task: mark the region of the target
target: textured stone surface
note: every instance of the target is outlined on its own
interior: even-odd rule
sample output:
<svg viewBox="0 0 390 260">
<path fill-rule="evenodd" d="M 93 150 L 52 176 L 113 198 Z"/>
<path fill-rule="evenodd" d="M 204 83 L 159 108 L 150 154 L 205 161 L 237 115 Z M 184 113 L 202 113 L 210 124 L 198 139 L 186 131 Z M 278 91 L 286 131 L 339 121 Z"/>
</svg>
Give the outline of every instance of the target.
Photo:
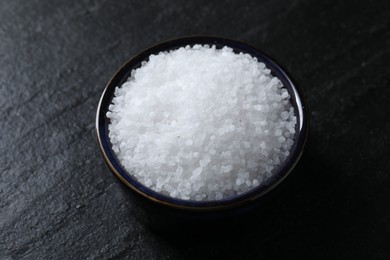
<svg viewBox="0 0 390 260">
<path fill-rule="evenodd" d="M 0 168 L 0 259 L 49 259 L 120 258 L 139 259 L 228 258 L 313 259 L 390 259 L 390 165 L 389 161 L 390 111 L 390 10 L 388 1 L 282 1 L 278 0 L 252 1 L 68 1 L 0 1 L 0 4 Z M 262 216 L 239 236 L 231 234 L 228 229 L 219 237 L 201 240 L 188 237 L 178 239 L 157 235 L 146 229 L 132 216 L 128 193 L 104 166 L 95 141 L 94 122 L 97 103 L 104 86 L 117 68 L 137 52 L 159 41 L 191 34 L 213 34 L 244 41 L 258 47 L 273 56 L 290 71 L 306 95 L 312 118 L 310 140 L 304 156 L 289 183 Z"/>
</svg>

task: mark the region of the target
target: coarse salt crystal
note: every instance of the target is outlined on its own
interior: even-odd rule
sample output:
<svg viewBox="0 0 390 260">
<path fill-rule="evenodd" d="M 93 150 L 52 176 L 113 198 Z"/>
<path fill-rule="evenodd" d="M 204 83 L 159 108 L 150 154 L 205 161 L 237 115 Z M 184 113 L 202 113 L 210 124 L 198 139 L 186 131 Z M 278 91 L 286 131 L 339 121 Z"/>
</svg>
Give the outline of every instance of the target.
<svg viewBox="0 0 390 260">
<path fill-rule="evenodd" d="M 273 76 L 265 64 L 247 54 L 233 52 L 231 48 L 225 47 L 219 50 L 214 46 L 196 45 L 152 55 L 137 68 L 131 72 L 131 77 L 121 86 L 116 88 L 113 100 L 106 115 L 110 119 L 109 136 L 113 150 L 123 166 L 135 178 L 147 187 L 175 198 L 200 201 L 219 200 L 245 192 L 260 185 L 269 178 L 290 153 L 289 149 L 293 146 L 297 119 L 289 99 L 290 95 L 279 79 Z"/>
</svg>

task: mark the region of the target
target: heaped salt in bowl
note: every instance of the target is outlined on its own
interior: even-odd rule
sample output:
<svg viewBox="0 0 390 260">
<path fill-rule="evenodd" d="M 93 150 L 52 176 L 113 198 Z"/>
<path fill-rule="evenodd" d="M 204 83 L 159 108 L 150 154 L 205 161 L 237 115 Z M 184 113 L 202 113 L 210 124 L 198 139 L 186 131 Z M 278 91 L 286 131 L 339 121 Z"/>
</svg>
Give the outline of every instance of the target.
<svg viewBox="0 0 390 260">
<path fill-rule="evenodd" d="M 179 199 L 202 201 L 219 200 L 243 193 L 260 185 L 271 176 L 288 155 L 294 141 L 296 119 L 289 94 L 279 79 L 271 75 L 270 71 L 264 64 L 248 54 L 234 53 L 232 49 L 227 47 L 218 50 L 215 46 L 195 45 L 153 55 L 139 68 L 132 71 L 131 76 L 122 86 L 116 88 L 114 97 L 107 113 L 109 120 L 109 136 L 113 150 L 125 169 L 142 184 L 157 192 Z"/>
</svg>

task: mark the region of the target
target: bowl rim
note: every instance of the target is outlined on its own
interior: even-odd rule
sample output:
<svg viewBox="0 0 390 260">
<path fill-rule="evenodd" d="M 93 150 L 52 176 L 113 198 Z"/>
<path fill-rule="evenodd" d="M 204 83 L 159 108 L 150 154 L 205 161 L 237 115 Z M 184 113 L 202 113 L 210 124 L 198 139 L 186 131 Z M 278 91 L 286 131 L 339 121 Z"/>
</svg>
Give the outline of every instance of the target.
<svg viewBox="0 0 390 260">
<path fill-rule="evenodd" d="M 160 42 L 145 49 L 126 61 L 114 74 L 105 87 L 99 101 L 96 116 L 96 129 L 98 145 L 104 160 L 111 172 L 116 177 L 129 188 L 150 201 L 170 207 L 189 210 L 204 211 L 226 209 L 234 208 L 251 202 L 267 194 L 281 183 L 291 172 L 295 167 L 302 155 L 307 141 L 309 128 L 309 116 L 308 109 L 301 90 L 297 86 L 288 72 L 276 62 L 274 58 L 247 43 L 217 36 L 210 36 L 196 35 L 176 38 L 169 40 Z M 106 113 L 113 96 L 106 93 L 113 92 L 118 85 L 131 71 L 139 63 L 148 59 L 151 54 L 156 54 L 165 50 L 173 50 L 188 45 L 202 44 L 226 46 L 236 49 L 246 49 L 245 53 L 249 54 L 265 64 L 270 69 L 272 74 L 276 73 L 290 94 L 291 98 L 291 102 L 296 103 L 293 107 L 298 109 L 295 113 L 297 117 L 298 132 L 296 134 L 294 144 L 290 151 L 290 155 L 286 158 L 278 172 L 265 181 L 270 183 L 267 186 L 262 184 L 244 193 L 220 200 L 208 201 L 183 200 L 164 195 L 145 186 L 134 178 L 122 167 L 111 148 L 108 134 Z"/>
</svg>

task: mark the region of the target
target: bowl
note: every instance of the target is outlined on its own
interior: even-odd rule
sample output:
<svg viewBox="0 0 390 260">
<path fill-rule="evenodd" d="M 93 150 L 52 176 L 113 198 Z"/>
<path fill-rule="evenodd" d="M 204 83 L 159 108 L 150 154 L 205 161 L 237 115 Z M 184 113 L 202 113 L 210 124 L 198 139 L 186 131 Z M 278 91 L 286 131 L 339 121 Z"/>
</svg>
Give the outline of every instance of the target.
<svg viewBox="0 0 390 260">
<path fill-rule="evenodd" d="M 276 187 L 286 178 L 295 166 L 302 155 L 307 138 L 308 132 L 308 113 L 301 92 L 288 75 L 285 70 L 266 54 L 256 48 L 250 46 L 241 42 L 225 38 L 204 36 L 193 36 L 174 39 L 160 43 L 149 48 L 139 53 L 124 64 L 113 76 L 106 86 L 103 92 L 97 108 L 96 125 L 98 144 L 105 162 L 112 173 L 132 191 L 132 197 L 136 198 L 136 204 L 147 211 L 152 211 L 159 207 L 159 211 L 152 213 L 161 215 L 161 211 L 173 213 L 176 217 L 186 211 L 192 219 L 195 215 L 206 219 L 211 218 L 221 218 L 221 217 L 242 212 L 254 206 L 259 200 Z M 294 143 L 286 160 L 278 168 L 276 172 L 262 184 L 255 188 L 245 193 L 224 199 L 215 201 L 199 201 L 183 200 L 167 196 L 159 193 L 143 185 L 134 178 L 124 168 L 119 161 L 114 152 L 108 136 L 108 129 L 109 119 L 105 116 L 114 95 L 115 88 L 122 85 L 129 77 L 133 69 L 140 67 L 142 62 L 147 60 L 151 54 L 157 54 L 162 51 L 167 51 L 176 49 L 188 45 L 192 46 L 196 44 L 209 45 L 214 45 L 218 48 L 225 46 L 232 48 L 234 52 L 240 52 L 247 53 L 264 63 L 271 71 L 272 75 L 278 77 L 291 96 L 290 100 L 294 108 L 297 119 L 296 130 L 294 138 Z"/>
</svg>

